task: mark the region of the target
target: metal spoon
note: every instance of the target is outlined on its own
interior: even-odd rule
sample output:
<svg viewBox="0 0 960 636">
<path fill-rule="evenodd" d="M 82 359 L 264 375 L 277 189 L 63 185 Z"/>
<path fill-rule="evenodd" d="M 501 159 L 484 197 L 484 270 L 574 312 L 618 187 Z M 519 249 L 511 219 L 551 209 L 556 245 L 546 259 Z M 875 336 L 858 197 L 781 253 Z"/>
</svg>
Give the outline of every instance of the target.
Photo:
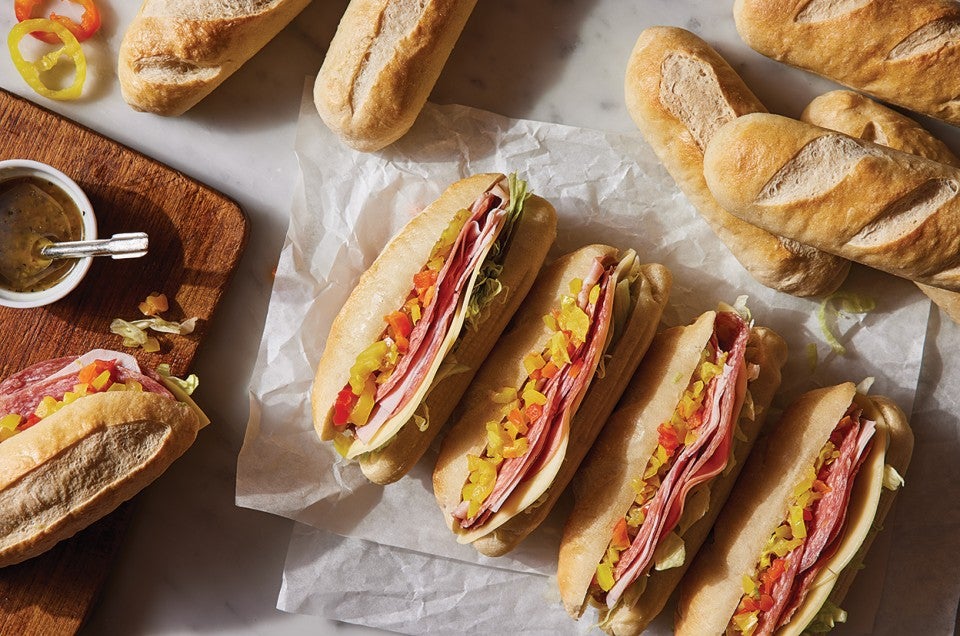
<svg viewBox="0 0 960 636">
<path fill-rule="evenodd" d="M 148 249 L 148 234 L 141 232 L 116 234 L 108 239 L 85 241 L 70 241 L 54 243 L 45 239 L 38 245 L 41 258 L 50 259 L 79 258 L 97 256 L 110 256 L 114 259 L 135 258 L 146 256 Z"/>
</svg>

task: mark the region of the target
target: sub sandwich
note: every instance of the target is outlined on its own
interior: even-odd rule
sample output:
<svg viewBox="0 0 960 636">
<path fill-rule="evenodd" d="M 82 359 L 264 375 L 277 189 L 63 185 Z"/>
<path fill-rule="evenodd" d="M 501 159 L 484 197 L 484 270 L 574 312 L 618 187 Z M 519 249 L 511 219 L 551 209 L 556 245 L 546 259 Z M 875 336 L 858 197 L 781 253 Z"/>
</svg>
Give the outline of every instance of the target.
<svg viewBox="0 0 960 636">
<path fill-rule="evenodd" d="M 772 397 L 779 385 L 787 354 L 786 344 L 773 330 L 754 326 L 730 307 L 705 313 L 689 326 L 668 329 L 657 336 L 622 399 L 578 473 L 573 485 L 575 501 L 561 540 L 557 578 L 563 604 L 572 617 L 579 618 L 589 604 L 599 609 L 601 629 L 617 635 L 641 633 L 661 610 L 713 525 L 765 420 Z"/>
<path fill-rule="evenodd" d="M 438 199 L 417 215 L 392 239 L 362 277 L 333 322 L 315 376 L 312 392 L 313 423 L 321 440 L 332 441 L 341 456 L 358 460 L 366 478 L 381 485 L 398 480 L 419 460 L 450 415 L 480 365 L 531 286 L 556 234 L 556 212 L 546 200 L 527 193 L 524 181 L 499 174 L 479 174 L 454 183 Z"/>
<path fill-rule="evenodd" d="M 668 269 L 656 264 L 642 265 L 635 252 L 594 244 L 560 258 L 544 269 L 507 332 L 484 364 L 464 398 L 461 415 L 444 440 L 433 476 L 435 494 L 447 524 L 461 543 L 468 543 L 487 556 L 498 556 L 510 551 L 542 522 L 553 507 L 609 415 L 653 337 L 672 283 Z"/>
<path fill-rule="evenodd" d="M 0 567 L 16 564 L 43 552 L 101 518 L 148 485 L 191 446 L 199 429 L 210 422 L 188 396 L 181 383 L 141 366 L 131 355 L 97 348 L 83 355 L 58 358 L 36 364 L 0 382 L 0 551 Z"/>
<path fill-rule="evenodd" d="M 884 519 L 908 465 L 914 440 L 903 412 L 888 398 L 859 394 L 852 382 L 806 392 L 785 411 L 778 426 L 753 453 L 714 529 L 714 541 L 704 546 L 681 587 L 676 626 L 676 634 L 795 634 L 825 631 L 846 618 L 839 606 Z"/>
</svg>

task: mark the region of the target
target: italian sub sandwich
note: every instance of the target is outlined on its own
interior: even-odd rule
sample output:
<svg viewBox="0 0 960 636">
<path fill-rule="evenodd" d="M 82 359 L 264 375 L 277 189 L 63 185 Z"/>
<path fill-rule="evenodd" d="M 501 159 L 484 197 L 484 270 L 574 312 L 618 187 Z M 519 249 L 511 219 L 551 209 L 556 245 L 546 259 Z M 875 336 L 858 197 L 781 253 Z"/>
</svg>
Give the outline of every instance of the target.
<svg viewBox="0 0 960 636">
<path fill-rule="evenodd" d="M 210 422 L 176 382 L 140 365 L 128 354 L 99 349 L 81 355 L 58 358 L 30 366 L 0 383 L 0 493 L 0 567 L 18 563 L 41 553 L 101 518 L 148 485 L 189 448 L 201 427 Z"/>
<path fill-rule="evenodd" d="M 889 399 L 859 394 L 852 382 L 807 392 L 786 409 L 778 425 L 753 452 L 714 529 L 713 542 L 704 546 L 681 586 L 676 625 L 676 634 L 795 634 L 824 631 L 846 618 L 839 606 L 887 514 L 912 454 L 913 437 L 903 412 Z"/>
<path fill-rule="evenodd" d="M 593 244 L 560 258 L 543 270 L 513 322 L 479 372 L 463 401 L 461 416 L 444 439 L 433 476 L 434 491 L 444 518 L 460 543 L 470 543 L 483 554 L 496 557 L 513 549 L 544 520 L 573 476 L 652 340 L 669 292 L 671 278 L 667 269 L 657 264 L 642 264 L 634 251 Z"/>
<path fill-rule="evenodd" d="M 579 618 L 589 604 L 599 609 L 601 629 L 619 635 L 640 633 L 659 614 L 712 527 L 765 420 L 773 395 L 779 386 L 787 351 L 785 342 L 772 330 L 753 326 L 738 313 L 723 305 L 719 311 L 706 312 L 689 326 L 671 328 L 658 334 L 621 400 L 580 469 L 572 488 L 576 499 L 562 535 L 557 577 L 563 604 L 572 617 Z"/>
<path fill-rule="evenodd" d="M 783 236 L 914 281 L 960 292 L 960 169 L 781 116 L 756 113 L 738 118 L 720 128 L 710 141 L 705 152 L 704 175 L 711 192 L 724 208 L 742 219 Z"/>
<path fill-rule="evenodd" d="M 636 125 L 683 192 L 716 234 L 751 275 L 765 286 L 798 296 L 829 294 L 840 285 L 849 271 L 850 263 L 846 260 L 771 233 L 744 221 L 724 210 L 709 191 L 703 175 L 703 153 L 708 142 L 720 126 L 744 114 L 767 111 L 729 64 L 708 44 L 691 32 L 676 27 L 651 27 L 639 36 L 628 63 L 625 82 L 626 105 Z"/>
<path fill-rule="evenodd" d="M 479 174 L 454 183 L 440 197 L 411 220 L 388 244 L 362 277 L 333 322 L 315 376 L 312 392 L 314 427 L 322 440 L 330 440 L 343 457 L 358 460 L 366 478 L 381 485 L 398 480 L 418 461 L 442 427 L 494 343 L 529 290 L 556 234 L 556 213 L 548 201 L 528 193 L 524 181 L 499 174 Z"/>
<path fill-rule="evenodd" d="M 843 90 L 827 92 L 816 98 L 806 107 L 801 116 L 802 121 L 840 132 L 958 168 L 960 168 L 960 159 L 949 150 L 946 145 L 912 119 L 855 92 Z M 960 293 L 918 283 L 918 287 L 955 322 L 960 323 Z"/>
</svg>

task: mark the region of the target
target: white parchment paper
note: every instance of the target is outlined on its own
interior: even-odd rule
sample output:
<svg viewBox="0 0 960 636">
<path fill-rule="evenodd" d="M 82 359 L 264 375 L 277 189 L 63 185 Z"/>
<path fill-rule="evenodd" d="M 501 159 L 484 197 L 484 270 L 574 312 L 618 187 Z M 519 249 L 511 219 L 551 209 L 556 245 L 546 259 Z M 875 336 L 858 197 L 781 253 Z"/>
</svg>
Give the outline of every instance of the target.
<svg viewBox="0 0 960 636">
<path fill-rule="evenodd" d="M 594 241 L 637 250 L 645 261 L 667 264 L 675 278 L 664 324 L 686 324 L 702 312 L 746 294 L 756 323 L 774 328 L 787 340 L 791 353 L 777 401 L 780 405 L 816 386 L 876 376 L 873 392 L 889 395 L 909 414 L 913 406 L 930 305 L 911 283 L 856 266 L 843 288 L 874 298 L 877 309 L 865 315 L 839 316 L 834 327 L 848 351 L 837 356 L 824 341 L 816 316 L 820 303 L 773 292 L 753 281 L 682 196 L 639 134 L 619 134 L 506 118 L 464 107 L 428 105 L 409 134 L 381 154 L 356 153 L 342 146 L 317 117 L 308 89 L 302 104 L 296 146 L 302 173 L 251 386 L 251 417 L 238 465 L 237 504 L 299 520 L 290 546 L 279 607 L 392 630 L 412 632 L 541 627 L 550 632 L 588 628 L 587 618 L 578 627 L 560 611 L 549 577 L 554 572 L 563 507 L 512 554 L 493 560 L 457 543 L 443 523 L 429 484 L 435 449 L 404 479 L 385 488 L 367 483 L 357 466 L 338 462 L 331 445 L 320 443 L 311 424 L 309 391 L 328 328 L 361 272 L 371 263 L 390 236 L 454 180 L 476 172 L 516 172 L 557 208 L 560 221 L 553 257 Z M 808 355 L 811 343 L 818 351 L 815 365 Z M 491 611 L 491 593 L 499 595 L 496 611 Z"/>
</svg>

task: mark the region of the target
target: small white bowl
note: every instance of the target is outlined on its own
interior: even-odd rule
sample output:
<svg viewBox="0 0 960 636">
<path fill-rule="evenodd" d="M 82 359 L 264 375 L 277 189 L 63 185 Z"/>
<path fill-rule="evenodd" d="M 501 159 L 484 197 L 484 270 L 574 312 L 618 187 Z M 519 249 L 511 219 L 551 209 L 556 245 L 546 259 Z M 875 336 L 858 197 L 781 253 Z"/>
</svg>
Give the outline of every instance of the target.
<svg viewBox="0 0 960 636">
<path fill-rule="evenodd" d="M 0 183 L 15 178 L 31 176 L 40 178 L 52 183 L 67 194 L 75 203 L 81 214 L 83 225 L 83 236 L 81 240 L 97 240 L 97 223 L 91 203 L 81 188 L 69 177 L 52 166 L 32 160 L 13 159 L 0 161 Z M 92 257 L 77 260 L 66 276 L 49 288 L 34 292 L 16 292 L 0 287 L 0 306 L 19 308 L 31 308 L 47 305 L 59 300 L 75 289 L 87 273 L 92 263 Z"/>
</svg>

